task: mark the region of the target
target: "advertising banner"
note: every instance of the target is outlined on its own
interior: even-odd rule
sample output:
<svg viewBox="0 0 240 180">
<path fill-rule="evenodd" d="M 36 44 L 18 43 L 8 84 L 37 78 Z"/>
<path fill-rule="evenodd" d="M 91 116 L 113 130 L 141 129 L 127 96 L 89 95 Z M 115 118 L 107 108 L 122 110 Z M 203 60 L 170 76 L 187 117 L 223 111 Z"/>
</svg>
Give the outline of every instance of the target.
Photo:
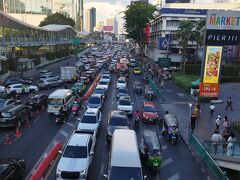
<svg viewBox="0 0 240 180">
<path fill-rule="evenodd" d="M 219 75 L 221 63 L 222 49 L 222 47 L 218 46 L 207 46 L 206 53 L 205 61 L 204 72 L 203 79 L 203 83 L 218 83 L 219 81 Z"/>
<path fill-rule="evenodd" d="M 110 32 L 114 31 L 113 30 L 113 26 L 103 26 L 103 31 Z"/>
<path fill-rule="evenodd" d="M 201 83 L 200 86 L 200 96 L 205 97 L 219 97 L 219 91 L 220 87 L 219 83 Z"/>
</svg>

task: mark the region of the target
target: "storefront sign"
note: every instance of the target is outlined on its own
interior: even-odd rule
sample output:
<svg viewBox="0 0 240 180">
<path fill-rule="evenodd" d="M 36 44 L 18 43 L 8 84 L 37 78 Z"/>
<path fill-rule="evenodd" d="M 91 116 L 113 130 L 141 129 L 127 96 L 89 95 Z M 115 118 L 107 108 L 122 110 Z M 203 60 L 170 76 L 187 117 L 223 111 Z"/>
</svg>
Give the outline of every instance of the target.
<svg viewBox="0 0 240 180">
<path fill-rule="evenodd" d="M 170 68 L 171 58 L 158 58 L 158 65 L 163 68 L 166 67 L 168 68 L 169 66 Z"/>
<path fill-rule="evenodd" d="M 219 91 L 220 87 L 219 83 L 201 83 L 200 86 L 200 96 L 203 97 L 219 97 Z"/>
<path fill-rule="evenodd" d="M 186 9 L 182 8 L 184 9 L 176 8 L 161 8 L 160 11 L 161 14 L 182 14 L 197 15 L 207 15 L 207 10 L 205 9 L 206 10 L 202 9 Z"/>
<path fill-rule="evenodd" d="M 221 10 L 208 10 L 207 17 L 206 25 L 206 29 L 212 29 L 229 30 L 239 30 L 240 28 L 240 15 L 239 11 L 233 11 L 227 10 L 229 11 Z"/>
<path fill-rule="evenodd" d="M 239 45 L 240 39 L 240 30 L 207 30 L 206 33 L 205 45 L 225 46 L 228 45 Z"/>
<path fill-rule="evenodd" d="M 221 63 L 222 49 L 222 47 L 218 46 L 207 46 L 205 61 L 204 72 L 203 79 L 203 83 L 218 83 L 219 81 L 219 75 Z"/>
</svg>

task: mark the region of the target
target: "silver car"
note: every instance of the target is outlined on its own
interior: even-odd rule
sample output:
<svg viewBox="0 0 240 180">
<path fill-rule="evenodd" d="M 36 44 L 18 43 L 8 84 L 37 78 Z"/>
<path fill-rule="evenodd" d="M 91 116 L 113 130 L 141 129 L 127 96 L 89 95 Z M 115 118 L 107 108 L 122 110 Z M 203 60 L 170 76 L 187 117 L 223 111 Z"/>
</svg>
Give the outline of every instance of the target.
<svg viewBox="0 0 240 180">
<path fill-rule="evenodd" d="M 39 87 L 43 89 L 45 89 L 43 88 L 49 89 L 53 87 L 58 87 L 62 85 L 63 83 L 63 81 L 57 77 L 50 77 L 52 78 L 47 78 L 39 81 Z"/>
</svg>

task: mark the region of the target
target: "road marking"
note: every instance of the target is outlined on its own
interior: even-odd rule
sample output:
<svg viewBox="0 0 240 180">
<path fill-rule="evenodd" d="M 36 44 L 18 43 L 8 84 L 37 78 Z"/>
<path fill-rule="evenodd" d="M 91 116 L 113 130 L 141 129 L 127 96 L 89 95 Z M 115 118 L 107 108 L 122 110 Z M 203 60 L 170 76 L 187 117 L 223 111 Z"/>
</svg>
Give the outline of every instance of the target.
<svg viewBox="0 0 240 180">
<path fill-rule="evenodd" d="M 38 117 L 32 122 L 35 123 L 39 120 L 39 117 Z"/>
<path fill-rule="evenodd" d="M 178 173 L 174 175 L 167 179 L 170 180 L 176 180 L 180 179 L 179 174 Z"/>
<path fill-rule="evenodd" d="M 106 165 L 102 164 L 101 167 L 100 175 L 102 175 L 104 170 L 104 166 Z"/>
<path fill-rule="evenodd" d="M 164 89 L 166 90 L 164 91 L 170 93 L 174 91 L 171 89 Z"/>
<path fill-rule="evenodd" d="M 70 127 L 74 127 L 75 125 L 73 123 L 67 122 L 66 124 L 70 126 Z"/>
<path fill-rule="evenodd" d="M 183 97 L 186 95 L 182 93 L 177 93 L 178 96 Z"/>
<path fill-rule="evenodd" d="M 162 169 L 163 167 L 168 165 L 169 164 L 173 162 L 172 158 L 167 158 L 169 159 L 164 160 L 161 166 Z"/>
<path fill-rule="evenodd" d="M 162 150 L 166 150 L 167 148 L 167 146 L 166 145 L 162 145 Z"/>
<path fill-rule="evenodd" d="M 173 102 L 173 104 L 188 104 L 192 102 L 186 102 L 182 101 L 184 102 Z"/>
<path fill-rule="evenodd" d="M 160 180 L 160 178 L 158 174 L 157 173 L 156 179 L 159 180 Z"/>
<path fill-rule="evenodd" d="M 60 130 L 60 134 L 67 138 L 68 137 L 68 133 L 63 130 Z"/>
</svg>

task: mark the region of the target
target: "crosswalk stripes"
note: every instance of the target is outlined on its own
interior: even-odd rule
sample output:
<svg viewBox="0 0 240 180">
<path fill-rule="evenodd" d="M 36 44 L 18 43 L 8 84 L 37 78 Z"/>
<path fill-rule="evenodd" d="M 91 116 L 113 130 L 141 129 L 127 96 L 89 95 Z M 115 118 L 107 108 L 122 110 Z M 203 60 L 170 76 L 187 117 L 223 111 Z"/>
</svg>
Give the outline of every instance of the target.
<svg viewBox="0 0 240 180">
<path fill-rule="evenodd" d="M 182 93 L 177 93 L 178 96 L 183 97 L 186 95 Z"/>
</svg>

